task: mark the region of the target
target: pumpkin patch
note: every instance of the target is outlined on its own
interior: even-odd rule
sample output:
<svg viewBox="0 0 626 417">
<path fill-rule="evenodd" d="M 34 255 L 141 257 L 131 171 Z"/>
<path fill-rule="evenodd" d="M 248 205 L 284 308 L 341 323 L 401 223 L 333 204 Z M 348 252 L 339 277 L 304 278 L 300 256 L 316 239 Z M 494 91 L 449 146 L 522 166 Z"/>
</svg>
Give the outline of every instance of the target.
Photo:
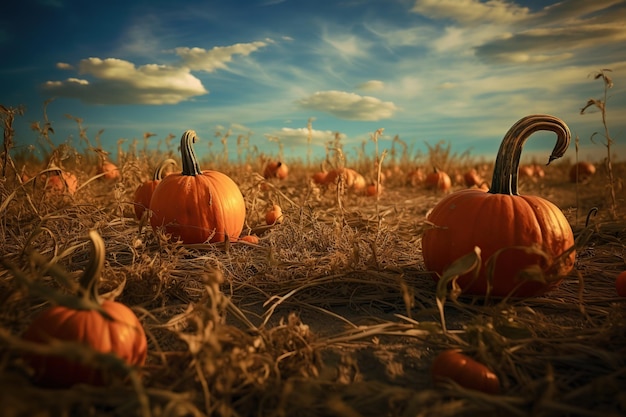
<svg viewBox="0 0 626 417">
<path fill-rule="evenodd" d="M 500 142 L 496 136 L 493 159 L 444 146 L 394 148 L 389 136 L 365 143 L 355 153 L 343 152 L 343 136 L 324 144 L 311 135 L 311 150 L 327 145 L 319 157 L 292 159 L 282 155 L 297 143 L 281 143 L 280 155 L 272 155 L 267 147 L 254 147 L 255 135 L 241 136 L 236 143 L 226 137 L 186 130 L 174 143 L 160 132 L 154 142 L 119 141 L 115 159 L 123 175 L 111 183 L 98 173 L 92 148 L 57 151 L 56 157 L 37 162 L 10 148 L 5 178 L 0 181 L 0 415 L 193 416 L 303 415 L 323 416 L 602 415 L 623 415 L 626 279 L 623 255 L 626 232 L 624 207 L 619 206 L 613 219 L 606 184 L 598 178 L 572 183 L 568 176 L 574 157 L 566 122 L 549 115 L 530 115 L 515 123 Z M 70 196 L 69 181 L 57 192 L 45 184 L 67 172 L 81 179 L 80 188 Z M 527 140 L 549 137 L 545 144 L 548 167 L 523 147 Z M 284 180 L 263 173 L 272 160 L 290 168 Z M 427 187 L 426 176 L 445 172 L 453 181 L 437 180 Z M 614 161 L 616 178 L 626 178 L 626 164 Z M 521 166 L 533 167 L 533 177 L 522 178 Z"/>
</svg>

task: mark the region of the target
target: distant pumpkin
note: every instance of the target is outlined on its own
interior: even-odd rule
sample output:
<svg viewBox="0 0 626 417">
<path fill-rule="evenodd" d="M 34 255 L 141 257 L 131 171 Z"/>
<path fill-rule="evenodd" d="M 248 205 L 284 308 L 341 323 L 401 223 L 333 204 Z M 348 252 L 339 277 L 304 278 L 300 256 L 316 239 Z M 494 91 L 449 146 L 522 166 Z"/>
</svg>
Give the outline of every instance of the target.
<svg viewBox="0 0 626 417">
<path fill-rule="evenodd" d="M 175 165 L 176 161 L 170 158 L 168 158 L 159 163 L 155 169 L 151 180 L 146 181 L 137 187 L 134 194 L 134 211 L 137 219 L 141 219 L 145 210 L 149 208 L 151 198 L 157 186 L 161 181 L 164 176 L 165 171 L 171 166 Z"/>
<path fill-rule="evenodd" d="M 570 182 L 585 182 L 589 180 L 594 175 L 596 171 L 596 167 L 592 163 L 584 161 L 580 161 L 572 166 L 569 172 L 569 176 Z"/>
<path fill-rule="evenodd" d="M 263 175 L 265 179 L 269 179 L 276 178 L 274 179 L 284 180 L 288 175 L 289 170 L 287 165 L 280 161 L 271 161 L 266 164 Z"/>
<path fill-rule="evenodd" d="M 67 191 L 68 194 L 73 195 L 77 191 L 78 187 L 78 180 L 76 176 L 72 173 L 67 171 L 63 171 L 59 170 L 58 173 L 53 173 L 46 177 L 45 189 L 53 192 L 60 193 Z"/>
<path fill-rule="evenodd" d="M 451 189 L 452 183 L 450 176 L 445 172 L 435 168 L 432 172 L 427 175 L 425 179 L 425 186 L 429 189 L 445 192 Z"/>
</svg>

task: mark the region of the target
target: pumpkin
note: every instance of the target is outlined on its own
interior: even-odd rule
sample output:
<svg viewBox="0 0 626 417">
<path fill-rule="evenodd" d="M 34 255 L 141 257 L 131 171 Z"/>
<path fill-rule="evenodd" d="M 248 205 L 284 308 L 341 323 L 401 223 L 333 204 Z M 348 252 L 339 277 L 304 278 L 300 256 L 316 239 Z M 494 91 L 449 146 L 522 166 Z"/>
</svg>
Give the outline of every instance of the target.
<svg viewBox="0 0 626 417">
<path fill-rule="evenodd" d="M 150 220 L 151 225 L 155 231 L 162 229 L 174 239 L 178 239 L 185 243 L 224 242 L 227 238 L 237 239 L 242 231 L 246 215 L 246 208 L 244 198 L 237 184 L 229 176 L 217 171 L 200 169 L 193 146 L 197 138 L 195 131 L 187 130 L 182 135 L 181 142 L 182 172 L 171 174 L 162 179 L 154 190 L 149 206 L 152 213 Z"/>
<path fill-rule="evenodd" d="M 78 187 L 78 180 L 76 176 L 70 172 L 59 170 L 57 174 L 52 174 L 46 178 L 45 189 L 58 193 L 62 193 L 66 191 L 71 195 L 72 195 L 77 191 Z"/>
<path fill-rule="evenodd" d="M 274 204 L 271 209 L 267 211 L 265 216 L 266 224 L 269 225 L 279 224 L 283 222 L 283 218 L 284 218 L 281 207 L 278 205 Z"/>
<path fill-rule="evenodd" d="M 105 160 L 101 164 L 98 169 L 98 174 L 103 174 L 103 178 L 111 181 L 116 180 L 121 178 L 121 174 L 117 166 L 113 163 Z"/>
<path fill-rule="evenodd" d="M 338 168 L 328 171 L 327 175 L 325 180 L 327 184 L 333 184 L 338 183 L 341 179 L 346 189 L 350 189 L 355 191 L 359 191 L 364 190 L 367 184 L 365 179 L 366 178 L 354 169 L 342 167 L 344 168 Z"/>
<path fill-rule="evenodd" d="M 465 172 L 463 176 L 464 184 L 468 187 L 476 186 L 480 186 L 483 181 L 480 175 L 476 169 L 475 168 L 471 168 L 471 169 Z"/>
<path fill-rule="evenodd" d="M 497 375 L 491 371 L 488 367 L 455 349 L 449 349 L 439 353 L 433 362 L 431 369 L 431 376 L 435 385 L 450 379 L 465 388 L 481 391 L 490 394 L 498 394 L 500 391 L 500 384 Z"/>
<path fill-rule="evenodd" d="M 124 304 L 111 300 L 102 300 L 98 293 L 98 285 L 104 265 L 104 242 L 98 233 L 92 230 L 89 235 L 92 246 L 92 257 L 80 281 L 81 296 L 73 306 L 56 305 L 43 311 L 36 316 L 22 335 L 23 340 L 41 344 L 48 344 L 58 341 L 79 343 L 101 353 L 110 353 L 116 355 L 131 366 L 142 366 L 145 362 L 147 354 L 147 339 L 142 325 L 131 309 Z M 81 383 L 96 385 L 104 385 L 111 381 L 112 371 L 75 360 L 70 357 L 29 353 L 25 357 L 26 362 L 34 369 L 34 377 L 37 383 L 47 387 L 64 388 Z"/>
<path fill-rule="evenodd" d="M 259 242 L 259 237 L 255 235 L 244 235 L 239 238 L 240 242 L 241 241 L 253 244 L 258 244 Z"/>
<path fill-rule="evenodd" d="M 569 176 L 570 182 L 586 182 L 594 175 L 596 171 L 596 167 L 591 163 L 584 161 L 580 161 L 572 166 L 569 172 Z"/>
<path fill-rule="evenodd" d="M 531 165 L 523 165 L 519 167 L 518 174 L 519 178 L 532 178 L 534 175 L 534 167 Z"/>
<path fill-rule="evenodd" d="M 327 178 L 327 174 L 329 174 L 325 171 L 318 171 L 312 175 L 312 181 L 316 184 L 320 185 L 324 185 L 328 183 Z"/>
<path fill-rule="evenodd" d="M 170 158 L 168 158 L 158 164 L 154 171 L 152 179 L 144 182 L 136 188 L 134 195 L 134 211 L 137 219 L 141 219 L 145 210 L 149 208 L 151 198 L 154 191 L 162 179 L 164 175 L 165 170 L 171 166 L 176 165 L 176 161 Z"/>
<path fill-rule="evenodd" d="M 425 184 L 428 189 L 432 189 L 445 192 L 449 190 L 452 186 L 452 182 L 450 176 L 446 172 L 442 171 L 437 168 L 434 168 L 433 172 L 428 174 L 425 179 Z"/>
<path fill-rule="evenodd" d="M 425 182 L 426 177 L 426 173 L 424 171 L 420 166 L 409 172 L 406 177 L 406 182 L 412 186 L 417 186 Z"/>
<path fill-rule="evenodd" d="M 368 196 L 378 196 L 382 194 L 383 188 L 382 183 L 373 182 L 369 184 L 368 184 L 365 190 L 365 195 Z"/>
<path fill-rule="evenodd" d="M 615 282 L 615 286 L 617 294 L 622 297 L 626 297 L 626 271 L 623 271 L 617 275 Z"/>
<path fill-rule="evenodd" d="M 513 295 L 522 297 L 543 293 L 557 286 L 565 275 L 571 271 L 575 260 L 574 239 L 571 227 L 560 209 L 552 203 L 538 196 L 522 196 L 517 193 L 517 172 L 523 144 L 531 134 L 539 130 L 547 130 L 557 133 L 557 142 L 548 162 L 561 157 L 568 147 L 571 137 L 569 129 L 561 119 L 547 115 L 532 115 L 519 120 L 506 134 L 499 149 L 493 173 L 492 184 L 487 192 L 477 189 L 466 189 L 455 192 L 441 199 L 428 215 L 426 220 L 433 226 L 424 231 L 422 238 L 422 252 L 426 268 L 435 273 L 435 279 L 439 279 L 445 269 L 457 259 L 471 252 L 475 246 L 481 248 L 482 260 L 479 270 L 459 276 L 456 282 L 465 294 L 504 296 Z M 539 280 L 520 280 L 522 271 L 537 278 L 539 274 L 532 274 L 532 268 L 544 276 Z"/>
<path fill-rule="evenodd" d="M 288 175 L 288 166 L 282 162 L 278 161 L 269 161 L 265 167 L 263 175 L 265 179 L 269 179 L 274 178 L 281 180 L 285 179 Z"/>
</svg>

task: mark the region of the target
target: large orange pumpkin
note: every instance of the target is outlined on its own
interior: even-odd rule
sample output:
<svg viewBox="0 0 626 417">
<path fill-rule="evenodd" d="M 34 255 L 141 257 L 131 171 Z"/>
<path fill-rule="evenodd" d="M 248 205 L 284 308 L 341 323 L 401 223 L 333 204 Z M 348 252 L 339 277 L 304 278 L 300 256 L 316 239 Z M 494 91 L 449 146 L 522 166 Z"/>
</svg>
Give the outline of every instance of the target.
<svg viewBox="0 0 626 417">
<path fill-rule="evenodd" d="M 57 305 L 41 312 L 30 324 L 21 337 L 25 340 L 41 344 L 50 344 L 56 340 L 79 343 L 87 346 L 98 352 L 114 354 L 131 366 L 142 366 L 145 362 L 147 354 L 147 339 L 141 323 L 131 309 L 121 303 L 111 300 L 101 300 L 98 294 L 98 285 L 104 265 L 104 243 L 97 231 L 91 231 L 90 235 L 93 251 L 92 258 L 80 281 L 83 298 L 76 298 L 77 306 Z M 24 357 L 34 370 L 34 379 L 41 385 L 57 388 L 65 388 L 80 383 L 95 385 L 102 385 L 109 382 L 113 371 L 80 362 L 65 356 L 45 355 L 30 353 Z"/>
<path fill-rule="evenodd" d="M 482 263 L 477 276 L 466 274 L 459 277 L 457 282 L 464 293 L 481 295 L 508 296 L 530 296 L 542 293 L 555 287 L 572 268 L 575 258 L 573 233 L 570 225 L 560 209 L 550 202 L 540 197 L 519 195 L 517 191 L 517 173 L 523 144 L 531 134 L 542 129 L 557 133 L 557 143 L 548 162 L 562 156 L 569 145 L 571 134 L 566 124 L 558 118 L 547 115 L 532 115 L 519 120 L 506 134 L 499 149 L 493 173 L 492 185 L 488 192 L 477 189 L 468 189 L 455 192 L 443 198 L 434 208 L 426 219 L 433 225 L 423 233 L 422 244 L 423 256 L 426 268 L 440 276 L 447 267 L 459 258 L 469 253 L 477 246 L 481 249 Z M 520 280 L 520 272 L 530 268 L 541 269 L 543 280 Z"/>
<path fill-rule="evenodd" d="M 155 169 L 152 179 L 145 182 L 138 186 L 134 195 L 134 211 L 137 219 L 141 219 L 145 210 L 149 208 L 150 201 L 157 186 L 161 181 L 164 175 L 165 170 L 170 166 L 175 165 L 176 161 L 170 158 L 169 158 L 162 161 Z"/>
<path fill-rule="evenodd" d="M 171 174 L 162 179 L 154 191 L 150 203 L 151 216 L 150 221 L 154 230 L 162 228 L 174 239 L 179 239 L 184 243 L 223 242 L 227 237 L 233 241 L 240 236 L 245 221 L 246 211 L 245 202 L 238 186 L 229 176 L 217 171 L 200 169 L 193 146 L 197 138 L 194 130 L 187 130 L 182 134 L 181 143 L 182 172 Z"/>
</svg>

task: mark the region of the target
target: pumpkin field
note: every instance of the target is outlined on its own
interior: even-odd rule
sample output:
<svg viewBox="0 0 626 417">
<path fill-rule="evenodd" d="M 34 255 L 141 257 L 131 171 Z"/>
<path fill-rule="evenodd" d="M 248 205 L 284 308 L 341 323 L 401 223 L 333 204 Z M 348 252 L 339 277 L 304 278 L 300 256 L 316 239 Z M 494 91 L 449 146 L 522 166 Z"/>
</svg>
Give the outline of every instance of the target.
<svg viewBox="0 0 626 417">
<path fill-rule="evenodd" d="M 0 416 L 138 416 L 145 417 L 220 416 L 377 416 L 617 416 L 626 414 L 626 276 L 618 277 L 626 268 L 626 162 L 609 152 L 605 160 L 593 163 L 562 156 L 575 145 L 565 122 L 548 115 L 523 116 L 504 136 L 497 161 L 468 153 L 456 154 L 446 142 L 429 145 L 427 153 L 412 153 L 400 138 L 376 146 L 376 152 L 350 156 L 339 139 L 326 145 L 327 156 L 318 160 L 286 159 L 280 155 L 243 148 L 235 159 L 219 153 L 198 158 L 194 149 L 207 144 L 192 130 L 181 129 L 163 151 L 145 145 L 152 140 L 119 142 L 117 152 L 105 152 L 78 122 L 79 142 L 53 145 L 51 123 L 43 121 L 34 132 L 47 150 L 44 160 L 12 147 L 11 109 L 6 108 L 0 200 Z M 549 130 L 555 149 L 540 160 L 527 159 L 521 147 L 539 130 Z"/>
</svg>

